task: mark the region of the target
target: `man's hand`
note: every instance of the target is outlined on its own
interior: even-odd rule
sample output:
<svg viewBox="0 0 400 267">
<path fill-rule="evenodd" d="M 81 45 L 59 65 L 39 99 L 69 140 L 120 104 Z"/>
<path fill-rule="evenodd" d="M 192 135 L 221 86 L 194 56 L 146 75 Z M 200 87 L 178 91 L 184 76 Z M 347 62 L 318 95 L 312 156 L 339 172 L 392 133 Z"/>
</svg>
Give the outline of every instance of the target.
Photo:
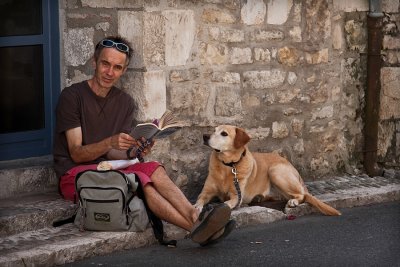
<svg viewBox="0 0 400 267">
<path fill-rule="evenodd" d="M 126 152 L 129 153 L 128 158 L 133 157 L 133 158 L 136 157 L 140 162 L 144 162 L 144 161 L 143 157 L 150 153 L 151 151 L 152 146 L 154 145 L 154 141 L 152 140 L 146 140 L 146 139 L 142 137 L 141 140 L 136 140 L 137 144 Z"/>
<path fill-rule="evenodd" d="M 150 140 L 147 140 L 143 137 L 142 136 L 141 140 L 137 140 L 137 146 L 140 152 L 140 154 L 142 157 L 149 154 L 151 152 L 151 148 L 152 148 L 154 144 L 154 140 L 148 139 Z"/>
<path fill-rule="evenodd" d="M 136 147 L 138 144 L 138 142 L 132 137 L 128 134 L 123 133 L 119 133 L 111 137 L 110 143 L 112 149 L 122 150 L 126 150 L 135 145 Z"/>
</svg>

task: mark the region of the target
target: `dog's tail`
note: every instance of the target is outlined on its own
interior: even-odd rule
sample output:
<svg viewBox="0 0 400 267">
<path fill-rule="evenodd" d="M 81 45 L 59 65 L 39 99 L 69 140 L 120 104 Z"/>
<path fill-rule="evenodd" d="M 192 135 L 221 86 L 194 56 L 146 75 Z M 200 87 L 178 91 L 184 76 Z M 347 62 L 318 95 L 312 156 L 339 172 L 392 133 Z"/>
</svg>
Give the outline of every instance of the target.
<svg viewBox="0 0 400 267">
<path fill-rule="evenodd" d="M 341 215 L 341 213 L 339 211 L 325 203 L 308 193 L 307 192 L 304 196 L 304 201 L 310 204 L 315 207 L 322 213 L 326 215 L 335 216 Z"/>
</svg>

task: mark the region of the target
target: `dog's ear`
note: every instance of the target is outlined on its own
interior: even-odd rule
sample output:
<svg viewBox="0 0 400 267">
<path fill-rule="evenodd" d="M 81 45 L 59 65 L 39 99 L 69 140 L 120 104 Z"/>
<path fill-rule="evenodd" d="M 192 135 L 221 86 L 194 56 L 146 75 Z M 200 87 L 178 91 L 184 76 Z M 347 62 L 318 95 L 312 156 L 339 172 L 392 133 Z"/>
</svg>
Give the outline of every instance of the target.
<svg viewBox="0 0 400 267">
<path fill-rule="evenodd" d="M 234 143 L 234 147 L 237 148 L 243 147 L 245 145 L 249 142 L 250 138 L 249 136 L 243 129 L 239 128 L 236 127 L 236 133 Z"/>
</svg>

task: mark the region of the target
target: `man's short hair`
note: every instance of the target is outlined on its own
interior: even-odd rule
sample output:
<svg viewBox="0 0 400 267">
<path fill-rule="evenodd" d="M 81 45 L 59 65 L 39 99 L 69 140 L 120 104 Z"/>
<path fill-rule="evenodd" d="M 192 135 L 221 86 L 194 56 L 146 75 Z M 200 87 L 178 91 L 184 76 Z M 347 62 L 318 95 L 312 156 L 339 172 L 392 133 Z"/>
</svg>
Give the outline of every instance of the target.
<svg viewBox="0 0 400 267">
<path fill-rule="evenodd" d="M 134 52 L 129 42 L 124 38 L 120 36 L 110 36 L 106 37 L 100 41 L 99 41 L 95 47 L 94 58 L 96 62 L 99 57 L 101 52 L 104 48 L 111 47 L 116 49 L 121 52 L 125 53 L 127 56 L 128 65 Z M 107 40 L 112 42 L 110 43 L 113 43 L 112 46 L 104 45 L 105 44 Z M 119 46 L 115 46 L 118 44 L 122 44 L 122 48 L 125 48 L 125 45 L 128 49 L 127 50 L 123 49 L 120 49 Z"/>
</svg>

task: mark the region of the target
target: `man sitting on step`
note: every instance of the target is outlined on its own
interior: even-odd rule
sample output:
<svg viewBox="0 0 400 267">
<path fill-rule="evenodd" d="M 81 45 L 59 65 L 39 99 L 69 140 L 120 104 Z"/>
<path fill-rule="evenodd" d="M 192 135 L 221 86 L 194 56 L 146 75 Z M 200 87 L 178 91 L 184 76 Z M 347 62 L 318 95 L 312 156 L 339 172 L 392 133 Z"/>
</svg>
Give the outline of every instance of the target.
<svg viewBox="0 0 400 267">
<path fill-rule="evenodd" d="M 95 169 L 98 163 L 105 160 L 130 159 L 144 157 L 149 153 L 153 143 L 137 155 L 136 150 L 147 140 L 136 140 L 128 134 L 132 128 L 132 121 L 137 108 L 132 98 L 125 92 L 114 86 L 119 79 L 126 71 L 133 53 L 131 46 L 124 38 L 111 36 L 102 40 L 96 45 L 93 58 L 94 76 L 90 79 L 73 85 L 64 89 L 61 93 L 56 111 L 56 128 L 54 150 L 54 165 L 56 173 L 60 180 L 60 192 L 65 199 L 74 200 L 76 193 L 74 183 L 76 175 L 83 170 Z M 202 245 L 206 245 L 220 241 L 224 237 L 233 229 L 230 219 L 230 208 L 225 204 L 212 205 L 199 212 L 187 199 L 178 187 L 173 183 L 160 163 L 154 161 L 134 164 L 122 171 L 136 173 L 141 182 L 145 198 L 151 211 L 161 219 L 191 232 L 192 240 Z"/>
</svg>

